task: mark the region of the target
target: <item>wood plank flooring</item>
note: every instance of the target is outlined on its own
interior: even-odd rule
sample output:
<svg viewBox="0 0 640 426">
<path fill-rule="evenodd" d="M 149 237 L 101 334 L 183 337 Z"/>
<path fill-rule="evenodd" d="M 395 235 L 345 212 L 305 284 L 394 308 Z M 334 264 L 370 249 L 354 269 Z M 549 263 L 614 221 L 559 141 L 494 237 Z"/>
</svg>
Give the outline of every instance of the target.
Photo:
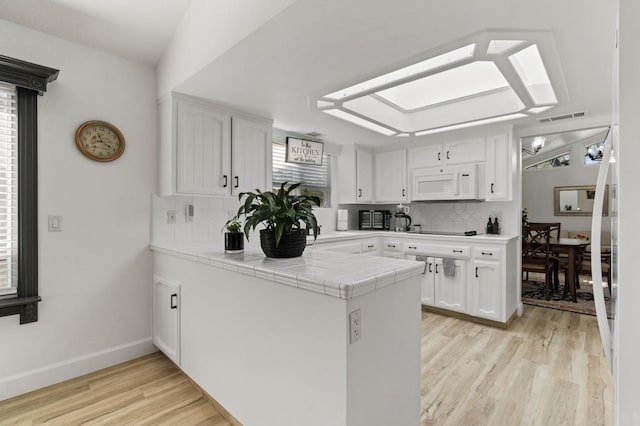
<svg viewBox="0 0 640 426">
<path fill-rule="evenodd" d="M 525 305 L 524 317 L 516 319 L 508 330 L 504 330 L 430 313 L 422 313 L 422 425 L 580 425 L 612 425 L 612 384 L 600 342 L 595 317 Z M 207 398 L 163 355 L 157 353 L 24 395 L 0 402 L 0 425 L 80 425 L 230 425 Z"/>
</svg>

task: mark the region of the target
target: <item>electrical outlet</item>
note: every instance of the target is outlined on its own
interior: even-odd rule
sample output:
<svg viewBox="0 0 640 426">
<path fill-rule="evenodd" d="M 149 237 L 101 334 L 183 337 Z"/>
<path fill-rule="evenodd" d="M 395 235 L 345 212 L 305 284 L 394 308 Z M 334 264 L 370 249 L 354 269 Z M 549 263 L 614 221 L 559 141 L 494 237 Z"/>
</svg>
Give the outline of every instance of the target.
<svg viewBox="0 0 640 426">
<path fill-rule="evenodd" d="M 176 222 L 176 211 L 174 210 L 168 210 L 167 213 L 167 224 L 175 224 Z"/>
<path fill-rule="evenodd" d="M 359 308 L 349 314 L 350 326 L 350 345 L 357 341 L 361 339 L 361 312 Z"/>
</svg>

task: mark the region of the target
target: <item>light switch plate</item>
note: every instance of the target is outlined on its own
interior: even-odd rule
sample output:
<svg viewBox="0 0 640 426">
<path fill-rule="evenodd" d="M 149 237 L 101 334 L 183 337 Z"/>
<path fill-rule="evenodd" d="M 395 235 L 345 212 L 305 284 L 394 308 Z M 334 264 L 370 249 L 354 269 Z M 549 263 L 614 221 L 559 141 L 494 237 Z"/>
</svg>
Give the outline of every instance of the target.
<svg viewBox="0 0 640 426">
<path fill-rule="evenodd" d="M 61 232 L 62 230 L 62 216 L 60 215 L 49 215 L 48 218 L 48 231 L 51 232 Z"/>
</svg>

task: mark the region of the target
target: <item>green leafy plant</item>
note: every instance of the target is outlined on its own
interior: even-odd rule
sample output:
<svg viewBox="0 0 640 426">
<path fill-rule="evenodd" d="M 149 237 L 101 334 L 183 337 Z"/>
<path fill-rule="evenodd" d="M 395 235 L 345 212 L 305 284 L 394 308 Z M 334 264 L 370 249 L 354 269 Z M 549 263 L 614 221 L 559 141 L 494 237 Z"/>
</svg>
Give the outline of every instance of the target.
<svg viewBox="0 0 640 426">
<path fill-rule="evenodd" d="M 294 195 L 293 191 L 301 185 L 300 183 L 291 184 L 287 187 L 288 182 L 284 182 L 277 192 L 267 191 L 263 192 L 258 189 L 254 192 L 244 192 L 239 194 L 239 200 L 246 198 L 238 210 L 236 216 L 227 222 L 239 221 L 244 215 L 244 231 L 248 242 L 249 238 L 249 231 L 254 230 L 259 224 L 263 224 L 266 228 L 274 231 L 277 248 L 283 234 L 293 231 L 302 229 L 300 224 L 304 223 L 306 227 L 313 230 L 314 240 L 318 234 L 318 227 L 316 218 L 312 210 L 314 205 L 319 206 L 321 201 L 318 196 L 302 195 Z"/>
<path fill-rule="evenodd" d="M 225 224 L 227 231 L 231 233 L 240 233 L 242 228 L 241 224 L 236 220 L 232 220 L 230 221 Z"/>
</svg>

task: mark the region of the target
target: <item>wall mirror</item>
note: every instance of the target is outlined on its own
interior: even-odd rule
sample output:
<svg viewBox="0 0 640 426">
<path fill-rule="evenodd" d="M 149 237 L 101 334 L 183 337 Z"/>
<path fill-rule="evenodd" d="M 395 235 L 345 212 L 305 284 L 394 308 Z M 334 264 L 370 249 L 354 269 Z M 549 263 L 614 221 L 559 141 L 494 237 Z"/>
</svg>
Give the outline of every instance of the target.
<svg viewBox="0 0 640 426">
<path fill-rule="evenodd" d="M 592 216 L 596 189 L 595 185 L 587 185 L 585 186 L 563 186 L 554 188 L 554 215 L 559 216 Z M 603 216 L 608 216 L 608 186 L 606 184 L 603 205 Z"/>
</svg>

